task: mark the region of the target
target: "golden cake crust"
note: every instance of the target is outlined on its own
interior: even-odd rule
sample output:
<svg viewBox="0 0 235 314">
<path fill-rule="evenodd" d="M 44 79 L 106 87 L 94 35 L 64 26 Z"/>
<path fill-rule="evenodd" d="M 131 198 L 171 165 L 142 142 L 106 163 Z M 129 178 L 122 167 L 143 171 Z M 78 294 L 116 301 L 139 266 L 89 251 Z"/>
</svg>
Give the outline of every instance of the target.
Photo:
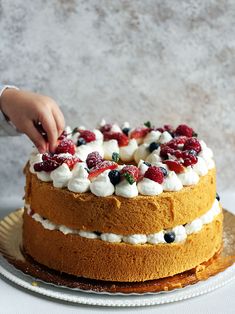
<svg viewBox="0 0 235 314">
<path fill-rule="evenodd" d="M 157 196 L 145 196 L 139 195 L 134 198 L 126 198 L 114 195 L 106 197 L 98 197 L 91 193 L 74 193 L 66 189 L 54 188 L 51 182 L 47 183 L 39 180 L 36 175 L 30 173 L 28 164 L 25 169 L 26 177 L 25 200 L 35 212 L 59 225 L 63 225 L 75 229 L 121 234 L 125 235 L 134 234 L 150 234 L 179 225 L 187 223 L 202 215 L 210 209 L 214 201 L 216 192 L 216 173 L 215 169 L 210 170 L 207 175 L 201 177 L 199 183 L 193 186 L 185 187 L 181 190 L 176 192 L 164 192 Z"/>
<path fill-rule="evenodd" d="M 167 277 L 191 269 L 199 264 L 208 260 L 220 249 L 222 241 L 222 223 L 223 215 L 221 213 L 215 217 L 212 223 L 206 225 L 197 233 L 189 235 L 185 241 L 180 243 L 162 244 L 153 245 L 149 244 L 139 245 L 134 245 L 122 243 L 111 243 L 96 239 L 91 239 L 83 238 L 78 235 L 71 234 L 65 235 L 59 231 L 44 229 L 42 225 L 34 220 L 25 210 L 23 221 L 23 242 L 26 253 L 33 257 L 36 261 L 53 269 L 78 276 L 94 279 L 98 279 L 110 281 L 124 281 L 128 282 L 149 280 Z"/>
</svg>

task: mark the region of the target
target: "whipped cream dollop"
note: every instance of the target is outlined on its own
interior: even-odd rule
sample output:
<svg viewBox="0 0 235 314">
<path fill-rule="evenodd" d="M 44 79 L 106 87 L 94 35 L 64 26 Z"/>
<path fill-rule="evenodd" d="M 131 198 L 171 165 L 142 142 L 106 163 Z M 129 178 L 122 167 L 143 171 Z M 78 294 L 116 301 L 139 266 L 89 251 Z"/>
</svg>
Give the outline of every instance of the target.
<svg viewBox="0 0 235 314">
<path fill-rule="evenodd" d="M 171 171 L 169 171 L 167 176 L 165 178 L 163 182 L 163 190 L 166 191 L 178 191 L 182 189 L 183 187 L 183 186 L 180 180 L 177 176 L 175 172 Z"/>
<path fill-rule="evenodd" d="M 160 148 L 159 148 L 155 150 L 150 154 L 148 156 L 146 159 L 147 162 L 149 162 L 154 165 L 159 162 L 161 162 L 161 157 L 159 156 L 160 152 Z"/>
<path fill-rule="evenodd" d="M 105 171 L 99 175 L 91 182 L 90 187 L 91 192 L 97 196 L 103 196 L 103 197 L 112 195 L 114 192 L 115 191 L 114 186 L 111 182 L 109 178 L 109 174 L 110 170 L 107 170 Z"/>
<path fill-rule="evenodd" d="M 183 186 L 195 185 L 196 184 L 199 182 L 199 177 L 197 173 L 191 168 L 193 167 L 188 167 L 184 170 L 186 171 L 179 174 L 178 173 L 178 178 L 179 178 Z"/>
<path fill-rule="evenodd" d="M 42 181 L 45 182 L 51 182 L 52 180 L 51 175 L 50 177 L 50 172 L 40 171 L 42 172 L 36 172 L 37 178 Z"/>
<path fill-rule="evenodd" d="M 115 194 L 123 197 L 130 198 L 136 197 L 138 195 L 138 191 L 137 186 L 135 181 L 133 184 L 129 184 L 127 180 L 124 179 L 124 180 L 117 184 L 115 188 Z"/>
<path fill-rule="evenodd" d="M 144 160 L 146 159 L 149 154 L 150 153 L 148 147 L 150 146 L 146 143 L 145 143 L 141 145 L 136 149 L 136 150 L 134 154 L 134 159 L 137 164 L 138 164 L 141 159 Z"/>
<path fill-rule="evenodd" d="M 148 169 L 149 167 L 145 162 L 145 161 L 141 159 L 138 164 L 138 166 L 140 174 L 141 175 L 143 176 Z"/>
<path fill-rule="evenodd" d="M 208 173 L 208 169 L 207 165 L 205 161 L 202 157 L 198 156 L 198 160 L 196 164 L 194 165 L 193 166 L 193 170 L 200 176 L 204 176 Z"/>
<path fill-rule="evenodd" d="M 128 144 L 127 146 L 120 147 L 120 156 L 121 160 L 125 162 L 129 162 L 133 160 L 135 151 L 138 147 L 137 141 L 135 139 L 131 139 Z"/>
<path fill-rule="evenodd" d="M 202 149 L 200 153 L 197 155 L 202 158 L 203 158 L 207 166 L 207 167 L 209 170 L 214 168 L 215 167 L 215 163 L 213 159 L 213 154 L 212 150 L 206 145 L 206 143 L 202 140 L 198 142 L 200 143 Z"/>
<path fill-rule="evenodd" d="M 74 172 L 73 170 L 72 178 L 69 180 L 68 185 L 68 189 L 73 192 L 82 193 L 89 191 L 90 187 L 90 181 L 88 178 L 88 173 L 87 171 L 82 164 L 77 164 L 76 170 Z"/>
<path fill-rule="evenodd" d="M 172 229 L 164 230 L 151 234 L 135 234 L 123 236 L 123 235 L 111 233 L 105 233 L 97 234 L 96 232 L 90 231 L 78 230 L 69 228 L 63 225 L 57 225 L 51 222 L 47 219 L 42 218 L 39 214 L 33 213 L 32 218 L 37 222 L 41 223 L 44 228 L 50 230 L 58 230 L 65 234 L 73 234 L 78 235 L 85 238 L 92 239 L 98 239 L 109 242 L 118 243 L 123 242 L 135 245 L 136 244 L 143 244 L 147 243 L 155 245 L 158 244 L 166 244 L 164 237 L 165 233 L 172 232 L 175 234 L 175 238 L 174 243 L 179 243 L 185 241 L 189 235 L 200 231 L 204 225 L 212 222 L 217 215 L 221 212 L 221 208 L 219 202 L 215 199 L 211 209 L 207 211 L 204 215 L 186 224 L 185 226 L 181 225 L 176 226 Z M 31 215 L 32 211 L 29 205 L 25 203 L 25 207 L 27 210 L 27 214 Z"/>
<path fill-rule="evenodd" d="M 117 140 L 113 139 L 112 140 L 106 141 L 103 142 L 104 158 L 108 160 L 112 160 L 112 154 L 115 152 L 119 154 L 119 148 Z"/>
<path fill-rule="evenodd" d="M 164 144 L 170 141 L 171 139 L 172 141 L 172 137 L 171 135 L 168 131 L 164 131 L 161 135 L 159 141 L 161 144 Z"/>
<path fill-rule="evenodd" d="M 154 181 L 147 178 L 143 178 L 137 185 L 138 191 L 143 195 L 158 195 L 162 193 L 163 192 L 163 188 L 162 185 Z"/>
<path fill-rule="evenodd" d="M 150 143 L 154 142 L 158 142 L 160 138 L 161 134 L 161 133 L 162 132 L 153 130 L 149 132 L 144 139 L 144 143 L 150 144 Z"/>
<path fill-rule="evenodd" d="M 72 173 L 69 168 L 67 164 L 65 163 L 63 163 L 63 164 L 51 172 L 50 176 L 53 181 L 53 186 L 58 188 L 62 188 L 67 186 L 70 179 L 71 179 L 72 175 Z"/>
</svg>

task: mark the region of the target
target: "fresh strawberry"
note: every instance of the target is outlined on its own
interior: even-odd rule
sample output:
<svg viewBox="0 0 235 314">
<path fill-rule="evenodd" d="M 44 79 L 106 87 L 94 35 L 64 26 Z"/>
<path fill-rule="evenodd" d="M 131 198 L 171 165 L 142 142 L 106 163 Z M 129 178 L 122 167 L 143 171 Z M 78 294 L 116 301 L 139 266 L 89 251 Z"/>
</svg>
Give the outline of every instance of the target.
<svg viewBox="0 0 235 314">
<path fill-rule="evenodd" d="M 139 176 L 139 169 L 135 166 L 131 165 L 127 165 L 122 168 L 120 172 L 121 176 L 125 177 L 127 181 L 131 184 L 132 184 L 138 180 Z"/>
<path fill-rule="evenodd" d="M 100 131 L 103 133 L 105 132 L 109 132 L 111 130 L 112 126 L 111 124 L 106 124 L 100 127 Z"/>
<path fill-rule="evenodd" d="M 197 152 L 195 153 L 199 153 L 201 150 L 201 146 L 199 142 L 196 138 L 191 138 L 187 139 L 184 145 L 183 150 L 193 150 Z"/>
<path fill-rule="evenodd" d="M 71 153 L 69 154 L 74 155 L 76 151 L 76 147 L 72 140 L 68 139 L 64 138 L 66 139 L 61 140 L 55 151 L 56 154 L 65 153 Z"/>
<path fill-rule="evenodd" d="M 175 172 L 176 173 L 181 173 L 185 171 L 185 169 L 180 162 L 173 160 L 165 160 L 164 162 L 168 167 L 170 170 Z"/>
<path fill-rule="evenodd" d="M 144 127 L 139 127 L 137 128 L 132 131 L 131 130 L 130 137 L 131 138 L 137 139 L 145 137 L 150 131 L 150 128 Z"/>
<path fill-rule="evenodd" d="M 175 134 L 181 136 L 181 135 L 183 136 L 192 137 L 194 133 L 193 129 L 190 127 L 184 124 L 182 124 L 178 126 L 175 131 Z"/>
<path fill-rule="evenodd" d="M 108 131 L 110 132 L 106 132 L 102 133 L 104 134 L 104 139 L 105 141 L 109 140 L 114 139 L 118 141 L 118 145 L 121 147 L 123 146 L 127 146 L 129 142 L 129 140 L 127 136 L 123 133 L 119 132 L 114 132 Z"/>
<path fill-rule="evenodd" d="M 103 159 L 99 153 L 100 152 L 95 151 L 89 154 L 88 155 L 86 161 L 88 168 L 92 168 L 96 166 L 99 163 L 103 161 Z"/>
<path fill-rule="evenodd" d="M 87 144 L 88 143 L 96 140 L 96 138 L 95 133 L 89 130 L 79 130 L 80 136 L 79 134 L 79 138 L 83 138 Z"/>
<path fill-rule="evenodd" d="M 150 166 L 147 170 L 144 175 L 144 177 L 154 181 L 160 184 L 162 183 L 164 179 L 164 175 L 162 171 L 159 167 L 155 166 Z"/>
<path fill-rule="evenodd" d="M 167 146 L 173 149 L 179 149 L 177 148 L 181 145 L 184 145 L 185 141 L 186 143 L 187 137 L 185 136 L 181 136 L 174 138 L 170 141 L 167 144 Z"/>
<path fill-rule="evenodd" d="M 118 166 L 118 164 L 114 162 L 110 161 L 103 161 L 99 163 L 94 167 L 90 169 L 90 172 L 88 177 L 90 180 L 95 178 L 96 177 L 100 174 L 104 172 L 104 171 L 109 169 L 112 170 L 116 169 Z"/>
</svg>

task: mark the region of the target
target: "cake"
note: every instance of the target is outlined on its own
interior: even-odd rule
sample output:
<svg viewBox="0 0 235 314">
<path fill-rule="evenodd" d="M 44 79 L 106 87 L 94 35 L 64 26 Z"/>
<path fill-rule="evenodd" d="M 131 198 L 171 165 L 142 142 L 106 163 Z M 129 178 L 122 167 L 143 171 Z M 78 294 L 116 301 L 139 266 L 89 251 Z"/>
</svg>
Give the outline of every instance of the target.
<svg viewBox="0 0 235 314">
<path fill-rule="evenodd" d="M 138 128 L 131 128 L 127 122 L 121 128 L 117 123 L 109 124 L 103 120 L 99 127 L 91 131 L 83 127 L 77 127 L 73 131 L 67 127 L 58 140 L 58 145 L 54 153 L 40 154 L 37 150 L 33 151 L 25 168 L 26 179 L 25 196 L 25 207 L 23 217 L 23 251 L 37 262 L 53 270 L 83 278 L 115 282 L 141 282 L 169 277 L 187 271 L 209 260 L 220 251 L 222 244 L 222 226 L 223 216 L 216 188 L 216 171 L 212 152 L 205 142 L 199 139 L 192 128 L 184 124 L 174 128 L 168 125 L 158 129 L 148 122 Z"/>
</svg>

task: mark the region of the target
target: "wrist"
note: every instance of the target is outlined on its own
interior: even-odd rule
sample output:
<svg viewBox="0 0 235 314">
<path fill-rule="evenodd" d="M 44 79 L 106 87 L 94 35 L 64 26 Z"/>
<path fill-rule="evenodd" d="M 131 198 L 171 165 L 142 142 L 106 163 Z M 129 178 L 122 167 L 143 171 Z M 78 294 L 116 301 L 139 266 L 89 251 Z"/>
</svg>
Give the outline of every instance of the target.
<svg viewBox="0 0 235 314">
<path fill-rule="evenodd" d="M 0 109 L 2 112 L 6 117 L 7 119 L 5 107 L 7 106 L 7 102 L 8 96 L 12 95 L 13 94 L 18 91 L 18 88 L 14 86 L 10 85 L 3 85 L 5 86 L 0 85 Z"/>
</svg>

